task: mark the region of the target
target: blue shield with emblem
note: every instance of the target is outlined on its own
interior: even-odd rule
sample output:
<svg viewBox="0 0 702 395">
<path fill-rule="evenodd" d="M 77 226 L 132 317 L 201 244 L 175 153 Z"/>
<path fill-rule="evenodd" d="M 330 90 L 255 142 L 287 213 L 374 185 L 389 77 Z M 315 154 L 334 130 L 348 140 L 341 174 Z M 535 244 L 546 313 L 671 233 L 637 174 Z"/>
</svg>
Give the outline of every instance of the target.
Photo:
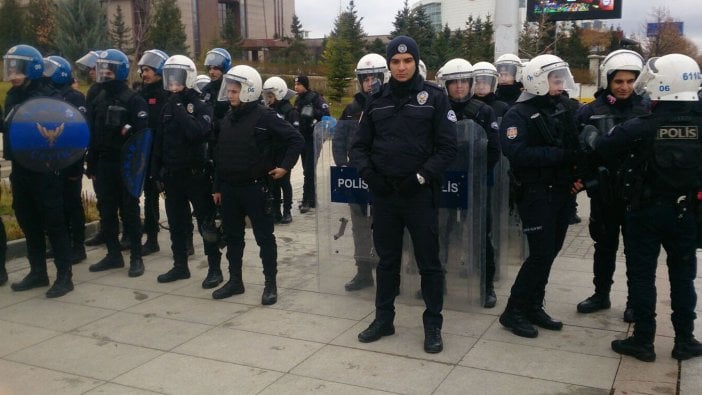
<svg viewBox="0 0 702 395">
<path fill-rule="evenodd" d="M 121 174 L 125 186 L 131 195 L 137 198 L 141 195 L 147 175 L 154 137 L 154 133 L 152 129 L 145 129 L 132 135 L 122 147 L 121 158 Z"/>
<path fill-rule="evenodd" d="M 84 114 L 72 105 L 58 98 L 42 97 L 28 100 L 14 109 L 8 118 L 9 143 L 15 160 L 24 167 L 33 171 L 46 173 L 59 171 L 81 159 L 85 153 L 89 143 L 90 135 L 89 128 Z"/>
</svg>

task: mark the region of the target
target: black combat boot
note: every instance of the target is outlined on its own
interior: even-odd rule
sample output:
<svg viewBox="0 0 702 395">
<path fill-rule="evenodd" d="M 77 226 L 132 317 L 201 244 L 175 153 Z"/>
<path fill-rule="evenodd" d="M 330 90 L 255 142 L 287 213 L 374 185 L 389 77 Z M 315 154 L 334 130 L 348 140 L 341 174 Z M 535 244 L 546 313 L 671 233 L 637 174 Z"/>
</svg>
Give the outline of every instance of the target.
<svg viewBox="0 0 702 395">
<path fill-rule="evenodd" d="M 230 280 L 221 287 L 214 291 L 212 295 L 213 299 L 222 299 L 230 297 L 234 295 L 241 294 L 245 293 L 245 288 L 242 280 L 241 271 L 240 267 L 234 270 L 230 268 Z"/>
<path fill-rule="evenodd" d="M 223 282 L 223 275 L 220 267 L 220 263 L 221 258 L 218 256 L 208 256 L 208 272 L 206 277 L 202 283 L 202 289 L 209 289 L 213 288 L 217 286 Z"/>
<path fill-rule="evenodd" d="M 108 253 L 105 257 L 98 262 L 88 267 L 90 272 L 97 272 L 109 270 L 109 269 L 122 268 L 125 266 L 124 259 L 121 253 L 119 252 L 112 254 Z"/>
<path fill-rule="evenodd" d="M 511 330 L 515 335 L 530 338 L 534 338 L 538 336 L 538 330 L 529 321 L 526 316 L 523 309 L 511 300 L 509 300 L 504 312 L 500 316 L 499 321 L 503 326 Z"/>
<path fill-rule="evenodd" d="M 496 297 L 493 284 L 487 284 L 486 287 L 485 300 L 483 306 L 485 308 L 494 308 L 496 305 L 497 300 Z"/>
<path fill-rule="evenodd" d="M 105 243 L 106 241 L 103 233 L 102 230 L 98 230 L 98 232 L 92 237 L 86 240 L 85 241 L 85 245 L 88 246 L 97 246 Z"/>
<path fill-rule="evenodd" d="M 57 274 L 57 278 L 54 283 L 46 293 L 46 298 L 55 298 L 63 296 L 72 291 L 74 287 L 72 280 L 72 271 L 67 271 L 69 272 Z"/>
<path fill-rule="evenodd" d="M 131 277 L 138 277 L 144 274 L 145 269 L 142 258 L 140 257 L 132 257 L 130 260 L 130 266 L 128 272 L 128 276 Z"/>
<path fill-rule="evenodd" d="M 628 303 L 627 304 L 625 310 L 623 314 L 623 321 L 628 323 L 632 323 L 635 321 L 634 312 L 632 308 L 630 307 Z"/>
<path fill-rule="evenodd" d="M 160 246 L 159 246 L 157 237 L 158 233 L 151 233 L 147 235 L 147 240 L 142 246 L 141 253 L 142 257 L 160 251 Z"/>
<path fill-rule="evenodd" d="M 280 223 L 283 224 L 290 224 L 292 221 L 291 211 L 289 210 L 285 210 L 283 213 L 281 220 L 280 218 Z"/>
<path fill-rule="evenodd" d="M 184 259 L 180 258 L 175 258 L 173 267 L 167 272 L 158 276 L 156 280 L 160 283 L 166 283 L 173 282 L 178 280 L 190 278 L 190 272 L 188 267 L 187 258 Z"/>
<path fill-rule="evenodd" d="M 121 251 L 126 251 L 131 249 L 131 241 L 128 234 L 125 232 L 123 232 L 121 238 L 119 242 Z"/>
<path fill-rule="evenodd" d="M 273 274 L 273 276 L 266 276 L 264 288 L 262 295 L 261 301 L 262 305 L 274 305 L 277 301 L 277 291 L 276 278 Z"/>
<path fill-rule="evenodd" d="M 21 281 L 10 284 L 13 291 L 24 291 L 29 290 L 35 288 L 47 286 L 49 285 L 49 279 L 46 272 L 39 273 L 39 272 L 29 270 L 31 271 L 26 275 Z"/>
<path fill-rule="evenodd" d="M 577 311 L 581 313 L 592 313 L 600 310 L 609 309 L 611 305 L 609 294 L 600 293 L 596 293 L 591 296 L 577 305 Z"/>
<path fill-rule="evenodd" d="M 674 347 L 671 354 L 674 359 L 681 360 L 687 360 L 694 357 L 702 356 L 702 344 L 692 336 L 688 336 L 684 338 L 680 338 L 676 337 Z"/>
<path fill-rule="evenodd" d="M 2 265 L 0 265 L 0 286 L 2 286 L 6 284 L 8 280 L 8 275 L 4 264 Z"/>
<path fill-rule="evenodd" d="M 74 244 L 74 245 L 71 250 L 69 258 L 71 264 L 74 265 L 79 263 L 87 259 L 85 248 L 85 244 L 79 243 L 81 244 Z"/>
<path fill-rule="evenodd" d="M 653 343 L 640 340 L 633 336 L 632 336 L 625 339 L 612 341 L 611 346 L 612 350 L 620 354 L 632 356 L 644 362 L 655 362 L 656 356 Z"/>
<path fill-rule="evenodd" d="M 358 334 L 358 338 L 359 342 L 368 343 L 376 341 L 382 338 L 380 337 L 393 335 L 395 332 L 394 324 L 390 323 L 384 323 L 377 320 L 374 320 L 367 329 Z"/>
<path fill-rule="evenodd" d="M 544 329 L 558 331 L 562 329 L 563 325 L 561 321 L 553 319 L 551 316 L 546 313 L 542 305 L 535 305 L 527 312 L 526 317 L 531 323 Z"/>
<path fill-rule="evenodd" d="M 360 290 L 367 287 L 372 287 L 374 283 L 371 266 L 367 263 L 363 262 L 358 262 L 357 265 L 358 270 L 355 276 L 348 282 L 344 286 L 346 291 L 350 292 Z"/>
<path fill-rule="evenodd" d="M 424 329 L 425 334 L 424 347 L 425 352 L 430 353 L 440 353 L 443 349 L 443 343 L 441 335 L 441 329 L 436 327 L 429 327 Z"/>
</svg>

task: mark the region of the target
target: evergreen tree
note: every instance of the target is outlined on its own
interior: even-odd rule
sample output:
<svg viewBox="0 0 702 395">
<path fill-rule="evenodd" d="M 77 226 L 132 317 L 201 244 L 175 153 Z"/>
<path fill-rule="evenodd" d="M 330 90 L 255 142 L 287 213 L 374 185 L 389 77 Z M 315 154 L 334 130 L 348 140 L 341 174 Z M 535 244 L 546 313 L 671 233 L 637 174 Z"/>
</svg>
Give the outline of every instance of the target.
<svg viewBox="0 0 702 395">
<path fill-rule="evenodd" d="M 58 50 L 66 59 L 73 60 L 77 59 L 92 49 L 105 49 L 109 47 L 109 39 L 107 29 L 107 18 L 98 2 L 91 0 L 64 0 L 58 3 L 56 18 L 55 37 L 55 43 Z"/>
<path fill-rule="evenodd" d="M 235 58 L 239 58 L 241 51 L 241 45 L 243 40 L 240 31 L 239 24 L 233 10 L 227 12 L 224 25 L 220 34 L 222 41 L 218 46 L 222 47 L 228 50 L 231 55 Z"/>
<path fill-rule="evenodd" d="M 340 13 L 336 20 L 330 36 L 346 41 L 348 45 L 347 46 L 351 52 L 351 57 L 354 59 L 359 59 L 365 54 L 364 47 L 365 42 L 364 38 L 366 35 L 361 25 L 362 18 L 359 19 L 355 7 L 354 1 L 351 0 L 347 8 L 344 12 Z"/>
<path fill-rule="evenodd" d="M 445 62 L 458 56 L 458 52 L 456 47 L 451 47 L 453 34 L 448 26 L 449 25 L 445 25 L 443 30 L 438 33 L 433 45 L 434 55 L 435 53 L 437 64 L 437 68 Z"/>
<path fill-rule="evenodd" d="M 17 0 L 5 0 L 0 7 L 0 51 L 3 55 L 13 46 L 22 43 L 24 40 L 23 33 L 25 32 L 24 23 L 24 13 L 20 7 Z"/>
<path fill-rule="evenodd" d="M 403 9 L 399 10 L 396 15 L 393 23 L 394 29 L 390 34 L 391 39 L 401 35 L 410 35 L 411 15 L 411 11 L 408 5 L 408 0 L 405 0 Z"/>
<path fill-rule="evenodd" d="M 56 3 L 52 0 L 30 0 L 28 4 L 28 9 L 32 11 L 27 13 L 24 25 L 26 31 L 24 35 L 25 39 L 25 43 L 35 47 L 45 56 L 56 52 L 54 41 L 55 18 L 56 12 Z"/>
<path fill-rule="evenodd" d="M 148 37 L 148 41 L 151 47 L 160 49 L 169 54 L 187 54 L 188 48 L 186 41 L 185 27 L 182 21 L 181 13 L 176 3 L 176 0 L 159 0 L 155 3 L 152 23 Z"/>
<path fill-rule="evenodd" d="M 127 26 L 124 19 L 124 15 L 120 4 L 118 4 L 113 18 L 110 22 L 111 27 L 109 33 L 113 47 L 126 53 L 130 53 L 134 50 L 129 45 L 132 41 L 131 33 L 132 29 Z"/>
<path fill-rule="evenodd" d="M 361 20 L 357 16 L 354 2 L 350 1 L 349 5 L 345 11 L 339 14 L 335 21 L 334 27 L 326 44 L 324 56 L 324 60 L 329 70 L 327 77 L 329 84 L 332 89 L 331 98 L 336 101 L 340 101 L 353 76 L 354 64 L 365 54 L 364 47 L 364 40 L 365 34 L 361 26 Z"/>
<path fill-rule="evenodd" d="M 374 40 L 366 45 L 366 52 L 369 53 L 376 53 L 382 55 L 384 58 L 386 50 L 386 46 L 380 38 L 375 38 Z"/>
<path fill-rule="evenodd" d="M 283 37 L 283 40 L 288 44 L 287 48 L 277 51 L 272 54 L 272 61 L 276 63 L 285 63 L 303 66 L 309 63 L 309 58 L 307 48 L 304 39 L 304 34 L 303 27 L 297 15 L 293 14 L 291 26 L 291 31 L 292 37 Z M 299 67 L 300 70 L 303 69 Z"/>
<path fill-rule="evenodd" d="M 433 51 L 433 43 L 435 36 L 435 31 L 430 19 L 422 7 L 417 7 L 410 13 L 410 21 L 408 35 L 416 41 L 419 47 L 420 53 L 420 57 L 429 69 L 437 69 L 439 61 Z"/>
<path fill-rule="evenodd" d="M 563 27 L 564 38 L 558 42 L 557 55 L 568 62 L 570 67 L 583 68 L 588 67 L 589 63 L 587 56 L 589 51 L 584 46 L 581 40 L 581 31 L 582 29 L 573 22 Z"/>
</svg>

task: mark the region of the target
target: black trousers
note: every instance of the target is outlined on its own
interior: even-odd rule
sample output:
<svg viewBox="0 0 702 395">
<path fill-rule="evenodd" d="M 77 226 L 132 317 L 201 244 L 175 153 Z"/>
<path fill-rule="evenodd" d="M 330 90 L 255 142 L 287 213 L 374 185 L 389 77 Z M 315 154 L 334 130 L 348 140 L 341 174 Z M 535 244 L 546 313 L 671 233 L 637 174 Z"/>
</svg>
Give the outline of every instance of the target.
<svg viewBox="0 0 702 395">
<path fill-rule="evenodd" d="M 305 144 L 301 156 L 303 168 L 303 177 L 304 181 L 303 186 L 303 194 L 302 201 L 310 205 L 310 207 L 315 207 L 316 198 L 315 195 L 315 161 L 314 138 L 311 134 L 310 136 L 305 136 Z"/>
<path fill-rule="evenodd" d="M 242 265 L 243 252 L 245 247 L 245 216 L 249 217 L 256 242 L 260 249 L 260 257 L 262 261 L 264 276 L 277 276 L 277 246 L 274 234 L 274 219 L 272 213 L 267 213 L 265 206 L 269 193 L 269 187 L 265 182 L 261 182 L 244 185 L 233 185 L 223 181 L 221 185 L 221 193 L 222 199 L 220 211 L 222 217 L 227 245 L 227 258 L 229 262 L 229 269 L 231 274 L 240 273 Z"/>
<path fill-rule="evenodd" d="M 97 164 L 98 192 L 101 228 L 105 238 L 109 254 L 115 255 L 120 253 L 118 213 L 121 209 L 124 228 L 124 233 L 128 234 L 131 244 L 131 259 L 141 257 L 141 228 L 139 214 L 139 201 L 128 192 L 122 180 L 120 170 L 120 162 L 103 159 L 100 159 Z"/>
<path fill-rule="evenodd" d="M 65 218 L 69 233 L 70 245 L 75 248 L 84 246 L 85 237 L 85 213 L 82 200 L 82 175 L 74 177 L 62 176 L 64 199 L 64 208 Z"/>
<path fill-rule="evenodd" d="M 148 235 L 154 235 L 159 232 L 160 226 L 159 197 L 160 193 L 155 181 L 151 180 L 147 180 L 144 184 L 144 216 L 143 231 Z"/>
<path fill-rule="evenodd" d="M 575 197 L 571 195 L 567 186 L 527 185 L 521 198 L 517 203 L 524 233 L 526 234 L 529 248 L 529 255 L 523 263 L 512 287 L 509 303 L 512 307 L 527 308 L 543 305 L 546 287 L 554 259 L 563 246 L 571 212 L 575 203 Z"/>
<path fill-rule="evenodd" d="M 287 213 L 292 210 L 293 192 L 290 177 L 290 171 L 285 176 L 277 180 L 271 181 L 271 187 L 275 202 L 276 208 L 273 212 L 280 213 L 282 207 L 282 213 Z"/>
<path fill-rule="evenodd" d="M 25 234 L 29 264 L 32 272 L 40 274 L 47 274 L 45 233 L 47 235 L 54 250 L 54 262 L 57 269 L 57 275 L 60 276 L 71 272 L 69 238 L 64 215 L 64 202 L 63 183 L 60 176 L 53 174 L 45 174 L 33 172 L 24 168 L 14 161 L 10 178 L 13 194 L 13 210 L 20 226 Z"/>
<path fill-rule="evenodd" d="M 635 210 L 627 211 L 626 218 L 625 250 L 629 283 L 629 291 L 635 320 L 634 329 L 634 336 L 646 342 L 653 342 L 656 330 L 655 312 L 656 298 L 656 268 L 661 246 L 666 250 L 672 312 L 671 319 L 675 332 L 676 338 L 686 338 L 692 336 L 696 317 L 695 309 L 697 298 L 694 283 L 697 269 L 696 250 L 696 228 L 693 210 L 682 213 L 673 199 L 666 202 L 658 201 Z"/>
<path fill-rule="evenodd" d="M 601 294 L 609 294 L 611 287 L 616 266 L 616 256 L 619 245 L 619 237 L 620 231 L 625 238 L 626 232 L 624 226 L 625 206 L 624 202 L 619 199 L 605 204 L 601 199 L 594 197 L 591 200 L 591 211 L 589 223 L 589 232 L 591 237 L 594 242 L 593 279 L 593 283 L 595 286 L 595 292 Z"/>
<path fill-rule="evenodd" d="M 373 226 L 373 240 L 379 259 L 376 274 L 377 283 L 375 304 L 376 308 L 376 320 L 385 323 L 392 323 L 395 315 L 394 303 L 400 284 L 400 275 L 404 228 L 408 230 L 412 239 L 415 257 L 421 278 L 421 290 L 426 308 L 423 314 L 423 323 L 425 327 L 442 327 L 443 288 L 445 275 L 439 257 L 438 222 L 438 210 L 434 205 L 432 189 L 423 186 L 414 196 L 402 196 L 395 192 L 388 197 L 374 197 Z"/>
<path fill-rule="evenodd" d="M 209 177 L 201 171 L 195 172 L 188 169 L 178 171 L 168 172 L 164 178 L 164 183 L 166 196 L 165 203 L 169 226 L 172 252 L 176 263 L 187 263 L 187 242 L 188 236 L 192 231 L 192 222 L 190 204 L 193 206 L 199 229 L 201 228 L 203 221 L 213 220 L 216 212 L 215 205 L 211 195 L 212 185 Z M 219 261 L 221 255 L 217 243 L 210 243 L 203 240 L 205 253 L 209 258 L 213 257 Z"/>
</svg>

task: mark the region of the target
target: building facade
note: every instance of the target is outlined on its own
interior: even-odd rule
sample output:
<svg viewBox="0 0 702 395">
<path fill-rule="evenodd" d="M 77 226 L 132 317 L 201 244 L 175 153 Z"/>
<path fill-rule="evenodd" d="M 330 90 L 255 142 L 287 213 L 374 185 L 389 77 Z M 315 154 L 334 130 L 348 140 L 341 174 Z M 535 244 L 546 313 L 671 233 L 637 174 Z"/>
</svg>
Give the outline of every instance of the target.
<svg viewBox="0 0 702 395">
<path fill-rule="evenodd" d="M 453 31 L 460 29 L 465 29 L 469 16 L 475 20 L 479 18 L 484 22 L 488 16 L 494 21 L 496 2 L 495 0 L 421 0 L 412 4 L 412 8 L 423 7 L 425 12 L 429 17 L 436 31 L 442 30 L 447 25 Z M 526 13 L 525 6 L 525 0 L 519 0 L 520 14 L 523 21 Z"/>
</svg>

